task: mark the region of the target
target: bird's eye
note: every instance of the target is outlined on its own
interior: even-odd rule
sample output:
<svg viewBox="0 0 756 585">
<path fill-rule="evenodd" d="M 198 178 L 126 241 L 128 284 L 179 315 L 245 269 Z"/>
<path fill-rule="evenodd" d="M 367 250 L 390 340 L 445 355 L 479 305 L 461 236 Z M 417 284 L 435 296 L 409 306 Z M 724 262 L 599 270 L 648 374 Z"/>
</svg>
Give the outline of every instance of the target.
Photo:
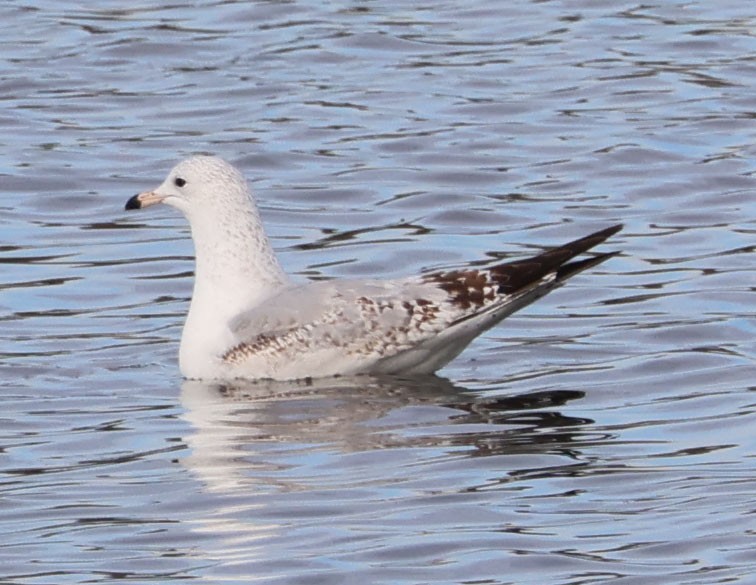
<svg viewBox="0 0 756 585">
<path fill-rule="evenodd" d="M 174 179 L 174 184 L 178 187 L 182 187 L 186 184 L 186 180 L 185 180 L 182 178 L 178 177 Z"/>
</svg>

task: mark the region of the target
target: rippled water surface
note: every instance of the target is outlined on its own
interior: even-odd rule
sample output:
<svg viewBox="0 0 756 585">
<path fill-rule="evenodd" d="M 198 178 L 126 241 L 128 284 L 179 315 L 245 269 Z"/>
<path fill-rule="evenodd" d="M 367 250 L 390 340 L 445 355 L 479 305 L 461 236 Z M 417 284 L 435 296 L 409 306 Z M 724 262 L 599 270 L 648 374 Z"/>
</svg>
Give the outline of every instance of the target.
<svg viewBox="0 0 756 585">
<path fill-rule="evenodd" d="M 0 583 L 27 584 L 200 581 L 208 583 L 699 584 L 756 582 L 754 239 L 756 128 L 756 8 L 749 2 L 482 2 L 59 2 L 32 0 L 0 7 L 0 224 L 0 529 Z M 211 151 L 237 163 L 254 184 L 267 225 L 285 267 L 301 279 L 397 275 L 497 258 L 516 258 L 620 221 L 627 227 L 602 249 L 623 252 L 484 335 L 437 377 L 418 379 L 342 379 L 303 384 L 215 386 L 181 381 L 175 357 L 192 281 L 192 247 L 184 220 L 167 208 L 126 214 L 122 204 L 135 192 L 156 186 L 179 157 Z"/>
</svg>

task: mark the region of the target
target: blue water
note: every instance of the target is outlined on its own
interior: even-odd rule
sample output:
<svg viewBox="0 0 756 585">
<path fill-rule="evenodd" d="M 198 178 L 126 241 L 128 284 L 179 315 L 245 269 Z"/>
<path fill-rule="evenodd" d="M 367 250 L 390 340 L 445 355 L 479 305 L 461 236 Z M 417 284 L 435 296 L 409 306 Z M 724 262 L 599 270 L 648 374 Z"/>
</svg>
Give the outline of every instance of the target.
<svg viewBox="0 0 756 585">
<path fill-rule="evenodd" d="M 756 331 L 754 324 L 754 161 L 756 157 L 756 11 L 746 2 L 431 2 L 279 2 L 68 3 L 39 0 L 0 7 L 0 322 L 0 583 L 11 585 L 114 582 L 484 584 L 703 584 L 756 582 L 753 510 Z M 192 284 L 192 249 L 185 220 L 166 208 L 124 213 L 127 197 L 158 184 L 176 160 L 195 152 L 213 152 L 237 163 L 251 180 L 282 264 L 299 279 L 403 275 L 472 262 L 521 257 L 617 222 L 627 227 L 604 248 L 623 252 L 485 334 L 437 377 L 316 381 L 312 384 L 216 386 L 181 380 L 177 366 L 178 342 Z"/>
</svg>

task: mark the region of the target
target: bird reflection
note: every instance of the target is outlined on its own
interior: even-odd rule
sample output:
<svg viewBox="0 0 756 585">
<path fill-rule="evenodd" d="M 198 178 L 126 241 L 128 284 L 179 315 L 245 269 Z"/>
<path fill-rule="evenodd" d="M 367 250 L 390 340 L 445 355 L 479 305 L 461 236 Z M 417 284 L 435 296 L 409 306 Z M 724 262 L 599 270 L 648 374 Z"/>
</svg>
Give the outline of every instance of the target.
<svg viewBox="0 0 756 585">
<path fill-rule="evenodd" d="M 563 415 L 558 408 L 583 396 L 583 392 L 562 390 L 533 392 L 522 395 L 493 397 L 462 388 L 436 375 L 412 379 L 367 377 L 324 379 L 308 382 L 242 382 L 227 384 L 185 381 L 181 397 L 192 430 L 184 439 L 190 451 L 180 460 L 200 482 L 195 531 L 210 537 L 205 555 L 214 561 L 227 562 L 252 582 L 259 574 L 259 564 L 277 556 L 282 541 L 296 548 L 314 537 L 319 545 L 353 530 L 355 521 L 364 543 L 369 531 L 359 518 L 375 518 L 387 506 L 387 496 L 394 506 L 406 506 L 422 493 L 470 493 L 505 484 L 514 476 L 537 473 L 571 473 L 582 465 L 578 448 L 591 440 L 590 420 Z M 379 530 L 374 537 L 380 541 L 386 535 Z M 490 465 L 480 459 L 489 456 Z"/>
<path fill-rule="evenodd" d="M 457 386 L 446 379 L 435 376 L 405 378 L 364 376 L 295 382 L 260 382 L 210 383 L 190 380 L 183 382 L 181 399 L 194 432 L 185 439 L 192 452 L 183 461 L 203 482 L 208 490 L 225 492 L 236 488 L 269 482 L 281 465 L 282 454 L 330 452 L 348 453 L 386 449 L 445 447 L 459 449 L 468 456 L 542 452 L 551 448 L 568 455 L 582 428 L 593 420 L 563 415 L 556 408 L 583 396 L 584 392 L 568 390 L 541 391 L 515 396 L 491 397 Z"/>
</svg>

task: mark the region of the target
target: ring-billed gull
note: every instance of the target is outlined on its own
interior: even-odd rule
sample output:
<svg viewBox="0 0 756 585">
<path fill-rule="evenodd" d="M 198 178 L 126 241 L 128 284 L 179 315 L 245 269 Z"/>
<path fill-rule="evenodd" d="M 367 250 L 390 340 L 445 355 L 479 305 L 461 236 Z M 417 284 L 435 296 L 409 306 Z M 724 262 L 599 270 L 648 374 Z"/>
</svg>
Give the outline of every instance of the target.
<svg viewBox="0 0 756 585">
<path fill-rule="evenodd" d="M 182 211 L 190 223 L 196 262 L 194 289 L 181 340 L 179 360 L 182 376 L 193 379 L 271 378 L 281 380 L 367 373 L 431 374 L 454 358 L 479 334 L 563 283 L 568 278 L 617 254 L 608 252 L 577 261 L 571 259 L 599 244 L 622 228 L 618 224 L 528 259 L 488 267 L 440 271 L 391 280 L 337 280 L 293 284 L 284 273 L 265 234 L 258 211 L 244 176 L 234 166 L 214 156 L 194 156 L 177 164 L 157 189 L 132 196 L 125 205 L 127 210 L 164 203 Z"/>
</svg>

